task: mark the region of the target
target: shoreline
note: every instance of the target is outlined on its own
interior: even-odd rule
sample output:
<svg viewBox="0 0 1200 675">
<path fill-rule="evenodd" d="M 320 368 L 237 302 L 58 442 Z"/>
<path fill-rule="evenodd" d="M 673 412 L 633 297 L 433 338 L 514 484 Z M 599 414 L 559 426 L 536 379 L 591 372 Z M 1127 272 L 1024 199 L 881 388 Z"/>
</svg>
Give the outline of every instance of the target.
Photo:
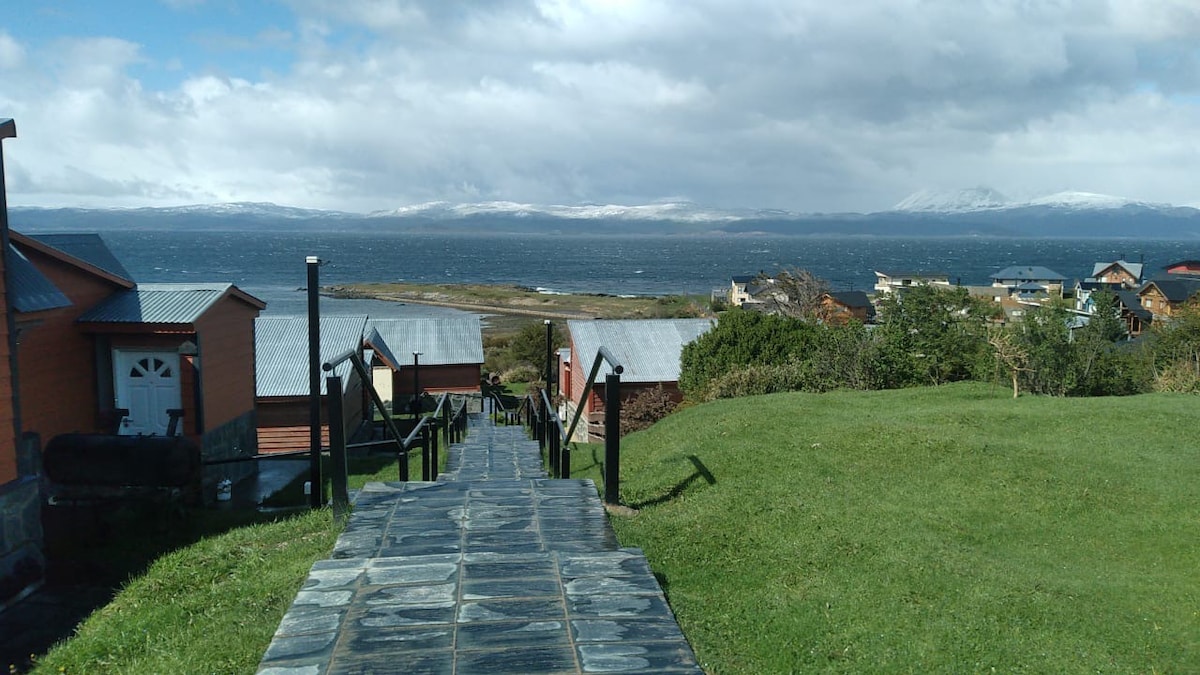
<svg viewBox="0 0 1200 675">
<path fill-rule="evenodd" d="M 483 315 L 532 320 L 567 320 L 668 318 L 710 316 L 711 312 L 706 297 L 694 295 L 639 296 L 627 297 L 597 294 L 542 293 L 532 288 L 509 285 L 465 284 L 352 283 L 321 287 L 321 293 L 329 297 L 344 299 L 369 299 L 390 302 L 442 307 Z"/>
</svg>

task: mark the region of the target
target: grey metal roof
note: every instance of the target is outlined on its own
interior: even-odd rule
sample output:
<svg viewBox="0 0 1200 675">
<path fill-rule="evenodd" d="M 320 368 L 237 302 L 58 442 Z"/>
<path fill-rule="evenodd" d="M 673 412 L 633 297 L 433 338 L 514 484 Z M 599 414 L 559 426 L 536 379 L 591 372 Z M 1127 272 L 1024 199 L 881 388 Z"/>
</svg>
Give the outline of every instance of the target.
<svg viewBox="0 0 1200 675">
<path fill-rule="evenodd" d="M 413 352 L 420 352 L 419 363 L 423 366 L 473 364 L 482 364 L 484 360 L 481 323 L 477 316 L 461 317 L 392 319 L 371 320 L 367 335 L 367 341 L 385 360 L 398 367 L 411 366 L 413 362 Z"/>
<path fill-rule="evenodd" d="M 680 358 L 683 347 L 712 328 L 716 319 L 652 319 L 648 320 L 568 320 L 568 327 L 578 360 L 574 367 L 590 369 L 600 347 L 605 346 L 624 367 L 622 382 L 678 382 L 680 371 Z M 603 364 L 597 375 L 598 382 L 611 370 Z"/>
<path fill-rule="evenodd" d="M 231 284 L 165 284 L 142 284 L 114 295 L 87 311 L 79 318 L 79 322 L 108 323 L 191 324 L 222 297 L 235 287 Z"/>
<path fill-rule="evenodd" d="M 1115 265 L 1121 267 L 1131 274 L 1136 279 L 1141 279 L 1144 267 L 1144 263 L 1132 263 L 1122 260 L 1106 263 L 1102 262 L 1095 263 L 1091 278 L 1095 278 L 1103 271 Z"/>
<path fill-rule="evenodd" d="M 90 233 L 82 234 L 39 234 L 27 236 L 79 260 L 81 260 L 115 276 L 132 281 L 132 277 L 115 256 L 98 234 Z"/>
<path fill-rule="evenodd" d="M 863 291 L 835 291 L 829 293 L 830 296 L 845 306 L 852 308 L 866 308 L 873 311 L 873 306 L 868 295 Z"/>
<path fill-rule="evenodd" d="M 949 278 L 948 274 L 943 272 L 931 271 L 895 270 L 875 270 L 874 273 L 878 276 L 884 276 L 895 279 L 902 278 Z"/>
<path fill-rule="evenodd" d="M 1064 281 L 1065 277 L 1045 267 L 1039 266 L 1011 266 L 992 275 L 991 279 L 999 281 L 1004 280 L 1031 281 L 1039 280 L 1044 281 Z"/>
<path fill-rule="evenodd" d="M 70 300 L 47 278 L 14 246 L 10 244 L 8 250 L 7 264 L 11 283 L 9 290 L 13 308 L 18 312 L 33 312 L 71 306 Z"/>
<path fill-rule="evenodd" d="M 260 397 L 303 396 L 309 394 L 308 341 L 308 320 L 306 316 L 268 316 L 256 318 L 255 325 L 256 394 Z M 335 316 L 320 318 L 320 355 L 323 363 L 349 350 L 361 347 L 367 322 L 367 316 Z M 344 386 L 349 385 L 350 362 L 340 364 L 330 373 L 321 372 L 321 392 L 325 393 L 325 376 L 330 375 L 342 376 Z"/>
<path fill-rule="evenodd" d="M 1187 301 L 1194 295 L 1200 292 L 1200 278 L 1175 275 L 1171 277 L 1154 279 L 1146 283 L 1140 291 L 1139 295 L 1152 285 L 1156 286 L 1171 303 L 1181 303 Z"/>
</svg>

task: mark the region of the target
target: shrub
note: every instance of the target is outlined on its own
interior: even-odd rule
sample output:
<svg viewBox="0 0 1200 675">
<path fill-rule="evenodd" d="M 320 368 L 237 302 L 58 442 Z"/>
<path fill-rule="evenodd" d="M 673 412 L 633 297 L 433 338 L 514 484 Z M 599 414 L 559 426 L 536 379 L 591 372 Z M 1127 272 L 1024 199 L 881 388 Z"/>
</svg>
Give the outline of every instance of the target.
<svg viewBox="0 0 1200 675">
<path fill-rule="evenodd" d="M 678 405 L 660 385 L 651 389 L 644 389 L 623 403 L 620 412 L 622 433 L 625 434 L 646 429 L 673 412 Z"/>
</svg>

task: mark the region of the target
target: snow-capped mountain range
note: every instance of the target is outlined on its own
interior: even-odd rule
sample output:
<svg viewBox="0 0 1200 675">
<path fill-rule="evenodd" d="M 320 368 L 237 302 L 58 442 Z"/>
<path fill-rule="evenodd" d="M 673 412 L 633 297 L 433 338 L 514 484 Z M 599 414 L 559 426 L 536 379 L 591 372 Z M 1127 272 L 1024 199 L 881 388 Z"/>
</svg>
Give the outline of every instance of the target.
<svg viewBox="0 0 1200 675">
<path fill-rule="evenodd" d="M 958 213 L 1004 209 L 1044 207 L 1075 209 L 1109 209 L 1133 206 L 1152 208 L 1175 208 L 1168 205 L 1137 201 L 1115 196 L 1079 191 L 1065 191 L 1023 201 L 1010 199 L 998 191 L 985 187 L 978 187 L 952 191 L 922 190 L 912 194 L 894 206 L 893 211 L 929 213 Z"/>
<path fill-rule="evenodd" d="M 713 209 L 682 200 L 631 206 L 610 204 L 540 205 L 502 201 L 461 204 L 437 201 L 364 214 L 299 208 L 259 202 L 243 202 L 159 208 L 89 209 L 10 207 L 10 221 L 17 230 L 96 231 L 113 228 L 222 230 L 235 229 L 292 230 L 308 228 L 354 231 L 492 232 L 586 234 L 672 234 L 741 233 L 814 235 L 1103 237 L 1200 238 L 1200 210 L 1085 192 L 1063 192 L 1025 200 L 1014 200 L 988 187 L 951 191 L 922 190 L 907 197 L 890 210 L 872 213 L 803 213 L 759 209 Z"/>
</svg>

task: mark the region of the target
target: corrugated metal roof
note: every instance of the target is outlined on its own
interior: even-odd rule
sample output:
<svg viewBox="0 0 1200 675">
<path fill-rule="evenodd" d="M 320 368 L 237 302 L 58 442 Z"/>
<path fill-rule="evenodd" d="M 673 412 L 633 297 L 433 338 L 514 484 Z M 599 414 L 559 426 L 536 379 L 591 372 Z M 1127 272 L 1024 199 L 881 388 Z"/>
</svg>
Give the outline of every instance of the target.
<svg viewBox="0 0 1200 675">
<path fill-rule="evenodd" d="M 473 364 L 482 364 L 484 360 L 481 323 L 478 317 L 391 319 L 371 320 L 367 341 L 384 359 L 397 366 L 411 366 L 413 362 L 413 352 L 420 352 L 419 362 L 423 366 Z"/>
<path fill-rule="evenodd" d="M 622 382 L 675 382 L 679 380 L 681 348 L 709 330 L 715 323 L 716 319 L 655 319 L 651 320 L 614 320 L 568 321 L 568 326 L 579 362 L 575 367 L 590 369 L 600 347 L 605 346 L 624 367 Z M 598 383 L 611 370 L 603 364 L 597 376 Z"/>
<path fill-rule="evenodd" d="M 1142 263 L 1132 263 L 1122 260 L 1106 263 L 1102 262 L 1095 263 L 1093 270 L 1092 277 L 1095 278 L 1102 272 L 1114 266 L 1120 266 L 1132 275 L 1136 279 L 1140 279 L 1142 275 L 1144 266 Z"/>
<path fill-rule="evenodd" d="M 44 234 L 28 235 L 29 237 L 120 278 L 132 281 L 130 274 L 107 246 L 100 235 L 92 233 L 82 234 Z"/>
<path fill-rule="evenodd" d="M 114 295 L 86 312 L 79 318 L 79 322 L 104 323 L 188 324 L 194 322 L 218 300 L 233 288 L 232 283 L 218 284 L 142 284 Z"/>
<path fill-rule="evenodd" d="M 71 306 L 70 300 L 47 278 L 15 247 L 9 244 L 7 263 L 10 276 L 10 295 L 13 308 L 18 312 L 33 312 Z"/>
<path fill-rule="evenodd" d="M 1008 280 L 1029 281 L 1039 280 L 1044 281 L 1062 281 L 1066 278 L 1050 269 L 1042 266 L 1011 266 L 992 275 L 991 279 L 998 281 Z"/>
<path fill-rule="evenodd" d="M 306 316 L 257 317 L 255 324 L 256 395 L 260 397 L 303 396 L 309 394 L 308 343 L 308 320 Z M 350 349 L 361 347 L 367 322 L 367 316 L 335 316 L 320 318 L 321 336 L 320 352 L 322 362 L 335 358 Z M 348 376 L 352 367 L 348 361 L 336 367 L 332 373 L 322 373 L 321 383 L 322 393 L 325 393 L 325 377 L 332 374 L 341 376 L 345 385 L 349 384 Z"/>
</svg>

